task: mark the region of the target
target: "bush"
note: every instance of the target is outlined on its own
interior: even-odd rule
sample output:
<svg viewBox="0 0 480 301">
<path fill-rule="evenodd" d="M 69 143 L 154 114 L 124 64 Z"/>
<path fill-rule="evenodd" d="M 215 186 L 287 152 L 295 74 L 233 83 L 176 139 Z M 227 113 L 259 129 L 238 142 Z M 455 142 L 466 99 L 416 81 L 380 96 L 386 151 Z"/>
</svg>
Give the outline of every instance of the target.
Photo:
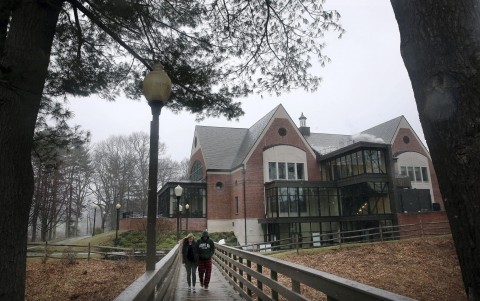
<svg viewBox="0 0 480 301">
<path fill-rule="evenodd" d="M 63 263 L 68 264 L 73 264 L 77 263 L 77 254 L 71 247 L 67 247 L 62 253 L 62 259 Z"/>
</svg>

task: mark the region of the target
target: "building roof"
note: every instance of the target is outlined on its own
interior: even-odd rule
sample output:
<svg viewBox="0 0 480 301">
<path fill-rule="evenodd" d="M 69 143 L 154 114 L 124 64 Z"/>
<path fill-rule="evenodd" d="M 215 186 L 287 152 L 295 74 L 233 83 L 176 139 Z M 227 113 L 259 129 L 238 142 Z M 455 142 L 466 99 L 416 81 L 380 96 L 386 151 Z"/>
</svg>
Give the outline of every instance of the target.
<svg viewBox="0 0 480 301">
<path fill-rule="evenodd" d="M 393 143 L 394 136 L 398 129 L 400 125 L 401 120 L 406 117 L 403 116 L 403 115 L 383 123 L 371 128 L 364 131 L 361 133 L 373 135 L 378 138 L 381 138 L 384 142 L 389 144 Z"/>
<path fill-rule="evenodd" d="M 206 169 L 223 170 L 231 170 L 241 165 L 255 144 L 262 134 L 277 111 L 284 106 L 280 104 L 255 123 L 252 127 L 248 128 L 210 127 L 212 126 L 196 126 L 196 134 L 201 146 L 206 165 Z M 313 150 L 323 155 L 360 141 L 391 144 L 396 133 L 404 116 L 400 116 L 354 135 L 316 133 L 312 133 L 304 137 Z"/>
</svg>

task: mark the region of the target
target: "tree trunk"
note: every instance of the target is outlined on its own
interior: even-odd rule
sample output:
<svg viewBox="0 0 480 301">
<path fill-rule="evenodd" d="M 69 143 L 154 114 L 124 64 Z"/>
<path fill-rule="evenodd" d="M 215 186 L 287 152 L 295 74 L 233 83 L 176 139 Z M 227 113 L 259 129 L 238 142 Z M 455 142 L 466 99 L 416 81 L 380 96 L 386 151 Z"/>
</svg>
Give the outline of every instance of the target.
<svg viewBox="0 0 480 301">
<path fill-rule="evenodd" d="M 0 89 L 0 202 L 2 210 L 2 220 L 0 224 L 0 300 L 24 300 L 25 292 L 26 248 L 29 212 L 33 193 L 33 173 L 31 163 L 31 151 L 34 128 L 46 75 L 55 28 L 62 1 L 21 1 L 12 12 L 8 35 L 4 45 L 4 50 L 0 55 L 0 68 L 1 72 Z"/>
<path fill-rule="evenodd" d="M 480 162 L 479 157 L 480 143 L 480 4 L 477 0 L 391 0 L 401 35 L 401 53 L 410 77 L 424 133 L 437 174 L 447 213 L 450 223 L 465 287 L 469 300 L 480 300 L 480 185 Z"/>
</svg>

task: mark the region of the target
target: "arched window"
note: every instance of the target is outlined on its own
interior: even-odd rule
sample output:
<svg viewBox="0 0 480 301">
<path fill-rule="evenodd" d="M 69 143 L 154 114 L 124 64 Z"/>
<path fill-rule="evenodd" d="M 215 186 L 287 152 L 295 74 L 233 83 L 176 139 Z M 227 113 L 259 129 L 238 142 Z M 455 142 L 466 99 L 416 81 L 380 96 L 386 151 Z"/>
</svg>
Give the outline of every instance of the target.
<svg viewBox="0 0 480 301">
<path fill-rule="evenodd" d="M 202 165 L 200 161 L 198 160 L 196 160 L 193 165 L 191 171 L 190 180 L 193 181 L 199 181 L 203 179 L 203 174 Z"/>
</svg>

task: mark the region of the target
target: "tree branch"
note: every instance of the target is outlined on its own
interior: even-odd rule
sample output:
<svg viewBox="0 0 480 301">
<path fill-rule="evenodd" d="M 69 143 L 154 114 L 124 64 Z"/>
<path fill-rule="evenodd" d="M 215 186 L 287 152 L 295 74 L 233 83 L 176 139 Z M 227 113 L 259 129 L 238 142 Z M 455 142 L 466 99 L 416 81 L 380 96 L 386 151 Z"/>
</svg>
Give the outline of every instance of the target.
<svg viewBox="0 0 480 301">
<path fill-rule="evenodd" d="M 76 0 L 68 0 L 74 8 L 77 8 L 83 13 L 95 24 L 104 31 L 113 39 L 126 50 L 134 57 L 140 61 L 148 70 L 153 70 L 149 63 L 142 57 L 132 48 L 123 41 L 120 37 L 104 24 L 101 21 L 95 14 L 91 12 Z"/>
</svg>

